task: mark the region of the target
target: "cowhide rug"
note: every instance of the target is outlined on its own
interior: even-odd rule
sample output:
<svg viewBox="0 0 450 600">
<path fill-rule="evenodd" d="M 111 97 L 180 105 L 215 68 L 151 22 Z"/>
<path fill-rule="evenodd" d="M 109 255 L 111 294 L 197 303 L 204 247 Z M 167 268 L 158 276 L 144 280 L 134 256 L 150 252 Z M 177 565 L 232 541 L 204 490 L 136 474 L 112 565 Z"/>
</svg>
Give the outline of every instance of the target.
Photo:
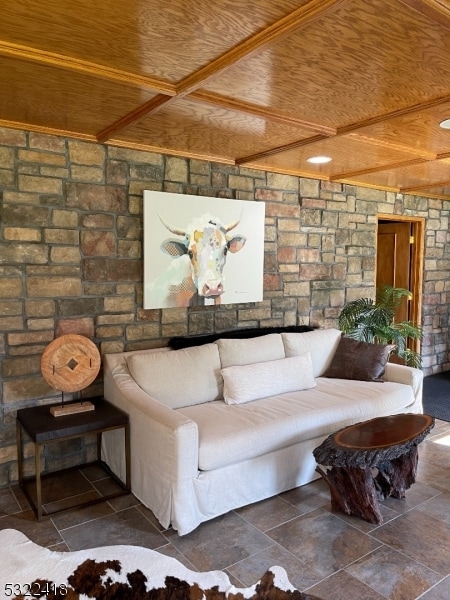
<svg viewBox="0 0 450 600">
<path fill-rule="evenodd" d="M 37 598 L 49 600 L 166 600 L 260 600 L 313 600 L 318 598 L 300 592 L 291 585 L 284 569 L 278 566 L 271 567 L 256 584 L 248 588 L 237 588 L 231 584 L 227 575 L 221 571 L 212 571 L 200 573 L 187 569 L 177 560 L 152 550 L 136 546 L 110 546 L 72 552 L 57 552 L 38 546 L 19 531 L 7 529 L 0 531 L 0 597 L 25 600 Z"/>
</svg>

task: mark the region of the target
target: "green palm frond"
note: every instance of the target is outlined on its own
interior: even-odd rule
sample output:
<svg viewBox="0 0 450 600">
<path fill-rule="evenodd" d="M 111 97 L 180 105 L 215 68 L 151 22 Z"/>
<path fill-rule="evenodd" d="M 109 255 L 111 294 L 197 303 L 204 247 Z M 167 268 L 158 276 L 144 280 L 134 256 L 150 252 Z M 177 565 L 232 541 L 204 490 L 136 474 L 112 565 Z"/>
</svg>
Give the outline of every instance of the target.
<svg viewBox="0 0 450 600">
<path fill-rule="evenodd" d="M 421 364 L 421 355 L 408 348 L 408 339 L 422 339 L 423 333 L 421 327 L 410 321 L 395 323 L 395 317 L 403 298 L 411 295 L 409 290 L 384 285 L 377 289 L 375 301 L 370 298 L 361 298 L 348 303 L 342 310 L 338 319 L 338 326 L 347 336 L 357 340 L 373 343 L 391 344 L 395 345 L 394 353 L 404 359 L 406 364 L 420 368 Z"/>
<path fill-rule="evenodd" d="M 416 368 L 421 369 L 422 363 L 420 354 L 409 349 L 406 349 L 403 355 L 404 360 L 405 358 L 405 363 L 408 365 Z"/>
<path fill-rule="evenodd" d="M 421 340 L 423 337 L 423 332 L 421 327 L 417 325 L 410 321 L 404 321 L 397 324 L 393 323 L 393 328 L 398 329 L 404 337 L 407 337 L 413 339 L 417 339 Z"/>
<path fill-rule="evenodd" d="M 393 319 L 404 297 L 411 298 L 411 293 L 409 290 L 401 288 L 395 288 L 387 285 L 383 285 L 376 289 L 376 304 L 385 308 L 392 316 Z"/>
</svg>

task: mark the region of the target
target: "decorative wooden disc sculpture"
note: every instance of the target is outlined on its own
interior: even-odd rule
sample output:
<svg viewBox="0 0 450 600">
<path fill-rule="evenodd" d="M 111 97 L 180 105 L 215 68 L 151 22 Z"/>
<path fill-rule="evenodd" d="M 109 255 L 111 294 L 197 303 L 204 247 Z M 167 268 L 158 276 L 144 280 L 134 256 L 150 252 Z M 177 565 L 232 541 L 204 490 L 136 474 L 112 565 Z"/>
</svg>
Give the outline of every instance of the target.
<svg viewBox="0 0 450 600">
<path fill-rule="evenodd" d="M 59 337 L 49 344 L 42 354 L 41 363 L 41 371 L 44 378 L 51 387 L 62 392 L 62 404 L 58 407 L 51 407 L 50 412 L 55 416 L 64 415 L 94 410 L 95 406 L 90 401 L 83 401 L 78 404 L 71 404 L 64 406 L 64 392 L 78 392 L 90 385 L 96 378 L 100 369 L 101 359 L 98 349 L 92 341 L 82 335 L 72 334 L 67 334 Z"/>
</svg>

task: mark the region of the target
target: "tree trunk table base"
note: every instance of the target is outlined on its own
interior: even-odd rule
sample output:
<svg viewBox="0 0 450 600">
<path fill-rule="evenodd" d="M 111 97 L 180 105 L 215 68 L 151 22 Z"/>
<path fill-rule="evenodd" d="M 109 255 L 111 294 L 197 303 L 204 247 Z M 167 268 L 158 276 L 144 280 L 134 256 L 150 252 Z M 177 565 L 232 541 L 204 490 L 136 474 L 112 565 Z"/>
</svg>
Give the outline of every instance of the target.
<svg viewBox="0 0 450 600">
<path fill-rule="evenodd" d="M 329 436 L 313 453 L 318 465 L 316 470 L 327 483 L 330 489 L 332 509 L 358 516 L 371 523 L 378 524 L 383 523 L 379 501 L 388 497 L 404 498 L 407 489 L 415 482 L 418 460 L 418 445 L 428 434 L 434 426 L 434 418 L 428 415 L 418 414 L 401 414 L 378 418 L 348 426 Z M 322 466 L 329 467 L 323 470 Z"/>
</svg>

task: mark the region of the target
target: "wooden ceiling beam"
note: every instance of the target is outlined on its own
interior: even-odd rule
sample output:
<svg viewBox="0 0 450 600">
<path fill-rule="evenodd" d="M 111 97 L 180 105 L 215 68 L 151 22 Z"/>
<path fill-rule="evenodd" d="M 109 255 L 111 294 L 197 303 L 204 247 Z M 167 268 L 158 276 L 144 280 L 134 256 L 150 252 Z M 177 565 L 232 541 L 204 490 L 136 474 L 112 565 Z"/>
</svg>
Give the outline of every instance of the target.
<svg viewBox="0 0 450 600">
<path fill-rule="evenodd" d="M 351 133 L 347 135 L 351 139 L 363 144 L 368 144 L 372 146 L 375 146 L 394 151 L 410 154 L 419 159 L 430 160 L 435 160 L 437 157 L 437 153 L 419 148 L 415 148 L 398 143 L 395 143 L 385 140 L 355 133 Z"/>
<path fill-rule="evenodd" d="M 48 135 L 60 136 L 73 138 L 91 142 L 97 142 L 96 136 L 90 134 L 86 134 L 74 131 L 54 128 L 46 126 L 42 126 L 24 122 L 19 122 L 0 119 L 0 127 L 4 127 L 10 129 L 25 130 Z"/>
<path fill-rule="evenodd" d="M 314 22 L 348 1 L 349 0 L 310 0 L 309 2 L 249 38 L 195 72 L 184 78 L 177 86 L 177 95 L 182 96 L 188 94 L 199 88 L 212 78 L 235 66 L 241 61 L 276 44 L 295 31 Z"/>
<path fill-rule="evenodd" d="M 344 173 L 336 174 L 329 177 L 330 181 L 337 181 L 346 179 L 346 180 L 363 175 L 395 169 L 407 166 L 410 166 L 426 162 L 430 162 L 426 159 L 420 158 L 413 158 L 404 161 L 400 161 L 396 163 L 391 163 L 387 165 L 372 167 L 367 168 Z"/>
<path fill-rule="evenodd" d="M 263 158 L 298 148 L 307 145 L 327 139 L 330 137 L 319 133 L 318 135 L 300 140 L 274 148 L 269 149 L 265 151 L 248 156 L 238 158 L 234 161 L 236 165 L 240 165 L 245 164 L 259 160 Z"/>
<path fill-rule="evenodd" d="M 149 114 L 153 114 L 167 105 L 176 98 L 160 94 L 145 103 L 105 128 L 96 135 L 96 138 L 99 143 L 103 143 L 131 124 L 143 118 Z"/>
<path fill-rule="evenodd" d="M 398 1 L 418 12 L 448 29 L 450 29 L 450 7 L 447 0 L 400 0 Z"/>
<path fill-rule="evenodd" d="M 212 154 L 208 154 L 191 152 L 158 146 L 154 146 L 149 143 L 142 143 L 111 138 L 108 142 L 108 145 L 122 148 L 131 149 L 159 154 L 168 154 L 175 156 L 191 159 L 195 159 L 205 161 L 217 162 L 223 164 L 234 165 L 234 160 Z"/>
<path fill-rule="evenodd" d="M 213 106 L 262 118 L 266 120 L 276 122 L 284 125 L 298 127 L 312 132 L 321 133 L 327 136 L 332 136 L 336 134 L 335 128 L 316 123 L 306 121 L 277 112 L 267 108 L 243 102 L 212 93 L 199 90 L 190 94 L 186 97 L 197 102 L 211 104 Z"/>
<path fill-rule="evenodd" d="M 410 193 L 415 191 L 419 191 L 429 189 L 437 188 L 441 187 L 450 186 L 450 180 L 446 180 L 446 181 L 439 182 L 435 182 L 424 184 L 413 186 L 401 188 L 400 189 L 399 191 L 403 193 Z"/>
<path fill-rule="evenodd" d="M 115 81 L 129 85 L 172 96 L 176 93 L 175 85 L 150 77 L 138 75 L 134 73 L 113 68 L 95 63 L 29 47 L 10 43 L 0 40 L 0 56 L 5 56 L 11 58 L 27 61 L 71 71 L 85 74 L 93 77 Z"/>
</svg>

